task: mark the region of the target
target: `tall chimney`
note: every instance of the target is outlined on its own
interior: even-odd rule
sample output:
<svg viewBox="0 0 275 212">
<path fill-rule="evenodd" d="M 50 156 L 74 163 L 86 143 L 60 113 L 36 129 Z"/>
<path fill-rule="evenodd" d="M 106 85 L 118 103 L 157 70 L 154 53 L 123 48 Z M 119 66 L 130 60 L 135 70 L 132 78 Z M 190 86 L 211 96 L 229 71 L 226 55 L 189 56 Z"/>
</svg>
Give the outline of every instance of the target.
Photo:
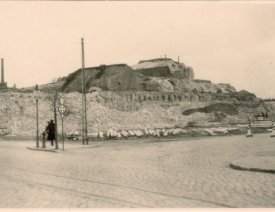
<svg viewBox="0 0 275 212">
<path fill-rule="evenodd" d="M 1 84 L 4 84 L 4 61 L 2 57 L 1 60 Z"/>
</svg>

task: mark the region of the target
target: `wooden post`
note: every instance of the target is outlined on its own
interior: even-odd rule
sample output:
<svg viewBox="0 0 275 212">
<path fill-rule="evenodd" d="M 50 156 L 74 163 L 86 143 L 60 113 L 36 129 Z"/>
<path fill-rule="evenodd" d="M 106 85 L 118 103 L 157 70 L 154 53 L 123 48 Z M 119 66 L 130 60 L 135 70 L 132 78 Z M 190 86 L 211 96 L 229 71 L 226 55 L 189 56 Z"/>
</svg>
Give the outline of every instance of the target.
<svg viewBox="0 0 275 212">
<path fill-rule="evenodd" d="M 1 60 L 1 84 L 4 84 L 4 61 L 2 57 Z"/>
<path fill-rule="evenodd" d="M 85 71 L 85 65 L 84 48 L 84 40 L 85 39 L 81 38 L 82 60 L 82 142 L 84 146 L 85 142 L 85 140 L 87 145 L 88 145 L 87 132 L 87 116 L 86 95 L 86 88 Z"/>
</svg>

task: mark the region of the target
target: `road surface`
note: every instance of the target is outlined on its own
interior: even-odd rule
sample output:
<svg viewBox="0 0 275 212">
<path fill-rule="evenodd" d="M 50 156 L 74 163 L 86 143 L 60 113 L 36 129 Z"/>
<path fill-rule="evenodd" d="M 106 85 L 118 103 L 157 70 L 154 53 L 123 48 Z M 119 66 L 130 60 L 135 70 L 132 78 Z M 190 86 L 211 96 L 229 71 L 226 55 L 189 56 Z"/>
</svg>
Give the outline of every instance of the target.
<svg viewBox="0 0 275 212">
<path fill-rule="evenodd" d="M 249 138 L 242 136 L 214 137 L 190 139 L 177 139 L 166 141 L 156 142 L 148 140 L 140 141 L 92 142 L 88 147 L 80 144 L 65 144 L 65 152 L 59 151 L 58 153 L 28 150 L 27 146 L 35 147 L 35 142 L 27 141 L 0 141 L 0 208 L 109 208 L 136 207 L 140 208 L 161 207 L 169 208 L 196 207 L 275 207 L 275 174 L 233 170 L 229 166 L 230 162 L 240 158 L 258 154 L 275 154 L 275 139 L 270 138 L 266 133 Z"/>
</svg>

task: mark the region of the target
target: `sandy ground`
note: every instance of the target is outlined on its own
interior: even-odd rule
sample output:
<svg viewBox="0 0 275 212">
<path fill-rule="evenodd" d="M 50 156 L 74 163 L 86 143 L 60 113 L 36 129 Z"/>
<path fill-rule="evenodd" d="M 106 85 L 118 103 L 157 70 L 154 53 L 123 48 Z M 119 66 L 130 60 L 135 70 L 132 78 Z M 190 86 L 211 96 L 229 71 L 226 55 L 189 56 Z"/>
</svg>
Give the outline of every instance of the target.
<svg viewBox="0 0 275 212">
<path fill-rule="evenodd" d="M 30 150 L 26 147 L 34 147 L 36 142 L 28 141 L 0 141 L 0 208 L 108 208 L 121 207 L 155 208 L 163 207 L 167 208 L 200 207 L 275 207 L 275 174 L 233 170 L 229 166 L 230 162 L 255 155 L 274 155 L 275 145 L 275 139 L 270 138 L 267 134 L 260 134 L 248 139 L 243 136 L 213 137 L 198 139 L 173 139 L 166 141 L 156 142 L 148 140 L 144 141 L 134 141 L 94 142 L 87 146 L 79 144 L 66 143 L 64 152 L 59 150 L 58 153 Z"/>
</svg>

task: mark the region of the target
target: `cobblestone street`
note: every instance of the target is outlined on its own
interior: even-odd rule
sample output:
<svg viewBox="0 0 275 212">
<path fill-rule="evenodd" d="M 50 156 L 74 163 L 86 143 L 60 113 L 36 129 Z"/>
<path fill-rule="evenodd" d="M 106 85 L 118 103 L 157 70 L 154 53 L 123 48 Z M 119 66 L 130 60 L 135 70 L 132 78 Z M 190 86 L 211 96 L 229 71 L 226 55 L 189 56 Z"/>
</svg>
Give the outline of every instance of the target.
<svg viewBox="0 0 275 212">
<path fill-rule="evenodd" d="M 64 152 L 60 151 L 58 153 L 28 150 L 28 146 L 34 147 L 34 142 L 28 141 L 0 141 L 0 208 L 34 208 L 38 207 L 45 208 L 76 208 L 137 207 L 141 208 L 158 207 L 275 207 L 275 174 L 234 170 L 229 167 L 229 163 L 240 158 L 260 154 L 275 154 L 275 139 L 266 134 L 261 134 L 248 139 L 243 136 L 216 137 L 196 139 L 176 139 L 156 142 L 152 140 L 135 141 L 91 142 L 89 146 L 84 146 L 80 144 L 66 143 Z"/>
</svg>

